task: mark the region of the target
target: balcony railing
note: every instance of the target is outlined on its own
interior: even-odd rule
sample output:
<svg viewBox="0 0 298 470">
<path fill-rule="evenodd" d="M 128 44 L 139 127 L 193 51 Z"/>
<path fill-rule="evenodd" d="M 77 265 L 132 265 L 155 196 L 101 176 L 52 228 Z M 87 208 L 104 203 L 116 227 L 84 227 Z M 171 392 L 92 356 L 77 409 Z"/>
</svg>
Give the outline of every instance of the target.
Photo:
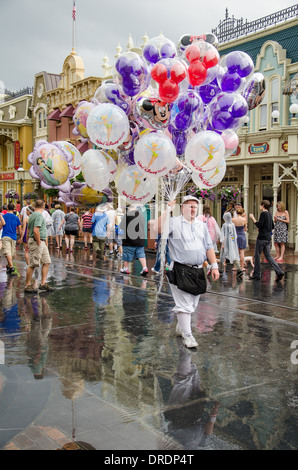
<svg viewBox="0 0 298 470">
<path fill-rule="evenodd" d="M 33 88 L 31 87 L 27 87 L 20 90 L 13 92 L 9 90 L 5 89 L 4 92 L 5 98 L 5 102 L 11 100 L 28 94 L 31 95 L 33 94 Z"/>
<path fill-rule="evenodd" d="M 263 30 L 270 26 L 275 25 L 286 20 L 294 18 L 298 16 L 298 4 L 292 6 L 256 20 L 251 22 L 244 21 L 243 18 L 239 19 L 235 19 L 233 15 L 232 19 L 228 17 L 228 11 L 226 8 L 226 16 L 224 20 L 219 23 L 218 27 L 212 30 L 212 33 L 216 35 L 218 39 L 219 43 L 227 42 L 233 39 L 253 33 L 258 31 Z"/>
</svg>

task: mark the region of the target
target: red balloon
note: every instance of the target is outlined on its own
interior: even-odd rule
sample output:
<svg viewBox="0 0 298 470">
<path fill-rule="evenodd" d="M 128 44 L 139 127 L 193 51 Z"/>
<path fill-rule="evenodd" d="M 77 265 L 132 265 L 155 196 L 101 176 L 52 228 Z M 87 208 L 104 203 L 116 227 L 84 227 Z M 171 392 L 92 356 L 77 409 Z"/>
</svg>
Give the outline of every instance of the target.
<svg viewBox="0 0 298 470">
<path fill-rule="evenodd" d="M 174 82 L 178 84 L 179 83 L 186 77 L 186 68 L 181 64 L 178 63 L 174 64 L 170 72 L 171 78 Z"/>
<path fill-rule="evenodd" d="M 158 83 L 163 83 L 167 78 L 167 68 L 162 64 L 157 64 L 159 63 L 155 64 L 151 70 L 151 77 Z"/>
<path fill-rule="evenodd" d="M 199 47 L 195 44 L 191 44 L 186 48 L 185 53 L 187 59 L 190 63 L 194 61 L 200 60 L 200 51 Z"/>
<path fill-rule="evenodd" d="M 171 103 L 175 101 L 179 94 L 179 86 L 172 80 L 169 79 L 159 86 L 159 95 L 161 100 L 166 102 Z"/>
<path fill-rule="evenodd" d="M 206 79 L 207 75 L 207 70 L 205 66 L 199 61 L 194 61 L 189 65 L 188 72 L 188 77 L 189 83 L 193 86 L 198 86 L 203 83 Z"/>
<path fill-rule="evenodd" d="M 219 60 L 219 56 L 216 50 L 215 51 L 211 50 L 208 50 L 203 58 L 202 63 L 205 65 L 206 69 L 210 68 L 218 64 Z"/>
</svg>

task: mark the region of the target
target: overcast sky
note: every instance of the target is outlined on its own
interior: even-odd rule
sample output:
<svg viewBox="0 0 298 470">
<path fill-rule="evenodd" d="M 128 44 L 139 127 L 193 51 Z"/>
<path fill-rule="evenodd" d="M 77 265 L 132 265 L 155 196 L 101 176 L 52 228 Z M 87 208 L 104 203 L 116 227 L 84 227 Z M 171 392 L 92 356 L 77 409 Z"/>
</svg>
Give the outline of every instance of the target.
<svg viewBox="0 0 298 470">
<path fill-rule="evenodd" d="M 161 32 L 176 44 L 183 34 L 192 34 L 196 35 L 208 32 L 217 27 L 219 23 L 225 16 L 225 9 L 228 8 L 229 16 L 252 21 L 296 4 L 296 2 L 289 0 L 251 0 L 245 1 L 231 0 L 151 0 L 146 2 L 142 0 L 76 0 L 76 52 L 83 60 L 85 67 L 85 76 L 102 76 L 103 56 L 108 55 L 110 65 L 114 64 L 114 57 L 118 43 L 125 51 L 130 33 L 135 45 L 141 45 L 145 32 L 150 38 L 158 36 Z M 44 71 L 61 74 L 64 60 L 72 50 L 72 16 L 73 0 L 0 0 L 0 85 L 10 90 L 15 91 L 28 86 L 33 86 L 35 74 Z"/>
</svg>

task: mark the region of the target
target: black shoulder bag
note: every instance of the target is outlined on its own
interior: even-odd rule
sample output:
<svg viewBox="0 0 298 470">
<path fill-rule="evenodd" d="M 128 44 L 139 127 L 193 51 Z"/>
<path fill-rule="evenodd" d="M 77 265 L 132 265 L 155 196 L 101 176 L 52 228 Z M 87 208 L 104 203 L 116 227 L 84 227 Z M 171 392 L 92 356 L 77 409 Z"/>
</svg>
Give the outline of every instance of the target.
<svg viewBox="0 0 298 470">
<path fill-rule="evenodd" d="M 203 268 L 198 268 L 190 266 L 176 262 L 174 262 L 173 269 L 166 271 L 167 276 L 170 283 L 175 285 L 181 290 L 196 296 L 197 295 L 205 293 L 207 289 L 207 284 L 205 274 Z"/>
</svg>

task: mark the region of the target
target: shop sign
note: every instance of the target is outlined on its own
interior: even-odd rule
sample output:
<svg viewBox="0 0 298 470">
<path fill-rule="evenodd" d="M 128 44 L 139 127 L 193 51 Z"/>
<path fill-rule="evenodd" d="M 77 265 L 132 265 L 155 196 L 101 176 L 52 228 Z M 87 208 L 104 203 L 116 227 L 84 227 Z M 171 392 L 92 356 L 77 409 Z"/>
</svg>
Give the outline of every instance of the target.
<svg viewBox="0 0 298 470">
<path fill-rule="evenodd" d="M 284 141 L 281 146 L 283 151 L 287 153 L 288 151 L 288 141 Z"/>
<path fill-rule="evenodd" d="M 0 176 L 0 180 L 14 180 L 15 178 L 15 174 L 13 173 L 1 173 Z"/>
<path fill-rule="evenodd" d="M 15 141 L 14 144 L 14 166 L 17 171 L 20 166 L 20 143 L 19 141 Z"/>
<path fill-rule="evenodd" d="M 269 150 L 269 144 L 266 142 L 264 143 L 253 144 L 249 145 L 248 150 L 251 155 L 262 154 L 267 153 Z"/>
<path fill-rule="evenodd" d="M 240 155 L 241 151 L 241 149 L 239 145 L 237 147 L 231 156 L 236 156 Z"/>
</svg>

